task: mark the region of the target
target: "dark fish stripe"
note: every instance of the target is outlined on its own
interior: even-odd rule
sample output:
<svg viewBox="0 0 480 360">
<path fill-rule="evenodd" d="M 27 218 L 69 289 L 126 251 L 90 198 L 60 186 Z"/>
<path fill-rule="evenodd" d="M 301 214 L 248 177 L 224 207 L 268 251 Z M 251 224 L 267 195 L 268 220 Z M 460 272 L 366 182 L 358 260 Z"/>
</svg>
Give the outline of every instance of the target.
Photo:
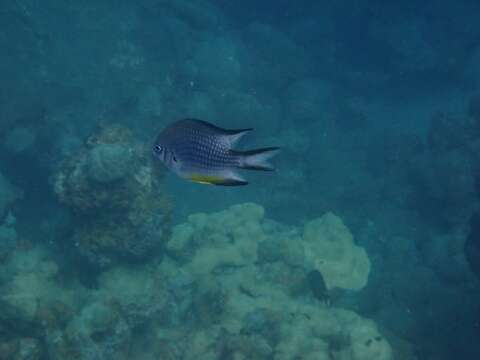
<svg viewBox="0 0 480 360">
<path fill-rule="evenodd" d="M 265 147 L 267 148 L 254 149 L 256 150 L 241 151 L 229 150 L 229 153 L 233 154 L 231 155 L 242 156 L 247 156 L 256 155 L 261 153 L 273 151 L 278 150 L 281 148 L 279 147 Z"/>
</svg>

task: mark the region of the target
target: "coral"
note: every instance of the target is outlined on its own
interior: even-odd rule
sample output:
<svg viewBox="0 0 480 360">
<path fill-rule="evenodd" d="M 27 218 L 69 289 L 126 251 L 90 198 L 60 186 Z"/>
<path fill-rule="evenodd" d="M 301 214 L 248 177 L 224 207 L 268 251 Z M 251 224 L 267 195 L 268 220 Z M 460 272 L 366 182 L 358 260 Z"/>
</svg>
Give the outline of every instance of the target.
<svg viewBox="0 0 480 360">
<path fill-rule="evenodd" d="M 441 151 L 428 152 L 412 159 L 410 163 L 410 175 L 409 179 L 414 187 L 418 209 L 423 213 L 426 219 L 430 218 L 432 214 L 432 209 L 435 209 L 435 217 L 440 220 L 449 225 L 462 223 L 466 223 L 476 205 L 477 181 L 475 175 L 475 164 L 467 153 L 461 149 L 453 149 Z"/>
<path fill-rule="evenodd" d="M 263 234 L 259 221 L 263 217 L 264 211 L 260 206 L 253 204 L 244 204 L 232 207 L 229 211 L 225 211 L 209 216 L 205 214 L 196 214 L 189 216 L 187 223 L 175 227 L 172 234 L 172 238 L 167 244 L 167 250 L 175 257 L 180 257 L 190 253 L 190 262 L 189 266 L 195 274 L 207 274 L 217 268 L 241 266 L 256 260 L 257 248 L 257 243 L 261 238 Z M 191 248 L 195 249 L 193 254 Z"/>
<path fill-rule="evenodd" d="M 91 136 L 84 147 L 63 162 L 53 179 L 54 189 L 59 199 L 76 213 L 82 219 L 74 229 L 71 241 L 78 253 L 93 266 L 100 269 L 110 267 L 120 260 L 139 261 L 149 256 L 161 255 L 161 248 L 169 232 L 169 216 L 171 208 L 161 184 L 162 175 L 158 167 L 151 163 L 150 154 L 139 141 L 135 139 L 127 128 L 116 125 L 101 125 L 98 131 Z"/>
<path fill-rule="evenodd" d="M 23 338 L 43 339 L 46 358 L 57 360 L 68 358 L 73 360 L 151 358 L 180 359 L 214 359 L 227 358 L 250 359 L 319 359 L 362 360 L 392 360 L 392 349 L 374 323 L 350 311 L 322 303 L 325 289 L 321 290 L 321 301 L 315 298 L 318 294 L 298 288 L 308 278 L 303 249 L 313 240 L 340 242 L 342 246 L 324 247 L 330 256 L 336 250 L 344 256 L 353 246 L 351 236 L 339 219 L 329 214 L 306 225 L 304 239 L 298 229 L 264 219 L 264 209 L 256 204 L 248 203 L 233 206 L 227 210 L 212 214 L 192 214 L 186 223 L 176 225 L 166 247 L 169 257 L 136 266 L 120 264 L 101 273 L 95 288 L 87 289 L 74 282 L 61 281 L 57 265 L 41 247 L 16 252 L 5 267 L 1 299 L 0 332 L 10 334 L 5 341 L 0 341 L 0 353 L 13 354 L 18 351 L 17 343 L 10 340 L 13 333 Z M 146 342 L 158 345 L 144 349 Z"/>
<path fill-rule="evenodd" d="M 120 268 L 114 268 L 102 274 L 99 280 L 98 290 L 91 290 L 82 307 L 74 315 L 69 317 L 67 324 L 50 332 L 47 339 L 47 346 L 50 357 L 54 359 L 72 358 L 85 360 L 93 358 L 108 359 L 130 359 L 135 352 L 133 345 L 143 333 L 135 333 L 143 327 L 148 326 L 153 319 L 166 317 L 169 295 L 166 291 L 165 283 L 160 275 L 156 273 L 153 267 L 140 267 L 136 269 Z"/>
<path fill-rule="evenodd" d="M 370 269 L 370 262 L 364 249 L 354 244 L 352 235 L 341 219 L 330 212 L 320 218 L 309 222 L 305 225 L 303 237 L 307 259 L 312 263 L 313 267 L 321 272 L 325 280 L 326 285 L 328 289 L 335 287 L 358 290 L 364 287 L 367 282 Z"/>
<path fill-rule="evenodd" d="M 297 229 L 284 228 L 275 226 L 271 230 L 264 229 L 265 233 L 264 238 L 265 239 L 258 244 L 258 257 L 262 262 L 267 263 L 278 261 L 282 261 L 291 266 L 298 267 L 303 267 L 305 263 L 305 255 L 304 248 L 301 237 Z"/>
<path fill-rule="evenodd" d="M 131 332 L 125 321 L 120 318 L 116 318 L 107 324 L 101 324 L 108 327 L 95 327 L 98 323 L 85 328 L 84 321 L 92 320 L 88 309 L 70 322 L 64 331 L 57 330 L 48 335 L 47 342 L 47 350 L 50 358 L 55 360 L 68 359 L 88 360 L 89 359 L 114 359 L 125 360 L 131 358 L 130 349 Z M 88 317 L 83 321 L 82 316 Z"/>
<path fill-rule="evenodd" d="M 118 144 L 100 144 L 91 149 L 88 154 L 87 161 L 87 168 L 88 176 L 93 180 L 103 183 L 111 182 L 125 177 L 132 168 L 134 164 L 132 151 L 128 147 Z"/>
<path fill-rule="evenodd" d="M 145 351 L 145 359 L 155 358 L 176 359 L 181 358 L 182 339 L 178 338 L 178 334 L 185 334 L 181 328 L 191 323 L 193 305 L 196 312 L 211 315 L 207 310 L 218 301 L 210 296 L 205 296 L 210 292 L 204 291 L 198 296 L 194 306 L 193 301 L 195 285 L 188 274 L 176 268 L 169 267 L 168 260 L 164 260 L 159 267 L 149 265 L 132 268 L 118 267 L 108 270 L 101 275 L 98 282 L 98 289 L 90 291 L 90 296 L 80 311 L 71 319 L 66 327 L 57 331 L 54 336 L 49 337 L 49 354 L 56 359 L 69 358 L 73 357 L 86 360 L 92 357 L 123 359 L 137 358 L 142 359 Z M 159 346 L 144 348 L 145 336 L 153 336 L 148 342 Z M 199 300 L 203 295 L 203 303 Z"/>
<path fill-rule="evenodd" d="M 104 302 L 117 305 L 129 325 L 133 328 L 138 325 L 145 322 L 154 316 L 159 314 L 167 305 L 168 297 L 166 293 L 166 285 L 163 278 L 153 270 L 149 269 L 135 269 L 129 270 L 125 268 L 115 268 L 103 274 L 102 274 L 99 280 L 99 291 L 98 295 Z"/>
<path fill-rule="evenodd" d="M 84 294 L 83 289 L 73 282 L 66 286 L 58 281 L 58 267 L 44 248 L 37 247 L 27 250 L 19 250 L 14 253 L 1 271 L 5 276 L 2 280 L 2 293 L 0 297 L 1 310 L 0 315 L 0 357 L 7 359 L 20 359 L 37 360 L 47 358 L 43 344 L 45 336 L 64 326 L 75 311 L 78 310 Z M 2 357 L 6 351 L 11 352 L 11 357 Z"/>
<path fill-rule="evenodd" d="M 432 117 L 427 136 L 427 146 L 425 151 L 412 157 L 409 162 L 408 176 L 413 192 L 412 202 L 426 220 L 438 226 L 452 230 L 455 226 L 464 227 L 477 207 L 479 178 L 477 174 L 480 163 L 478 152 L 480 144 L 480 129 L 478 118 L 479 101 L 478 96 L 471 96 L 466 113 L 455 114 L 439 112 Z"/>
<path fill-rule="evenodd" d="M 166 250 L 174 257 L 181 268 L 193 277 L 196 286 L 189 287 L 193 302 L 188 305 L 196 315 L 193 319 L 202 326 L 191 335 L 189 348 L 192 352 L 189 358 L 218 358 L 222 357 L 268 359 L 275 355 L 276 359 L 292 359 L 298 357 L 312 359 L 380 359 L 389 360 L 393 358 L 391 349 L 372 321 L 364 319 L 353 312 L 337 308 L 330 308 L 319 302 L 312 305 L 313 293 L 300 289 L 295 285 L 306 281 L 305 256 L 318 266 L 329 287 L 337 286 L 346 288 L 359 289 L 365 285 L 368 277 L 369 261 L 364 250 L 354 245 L 352 236 L 341 220 L 331 213 L 306 224 L 303 239 L 298 230 L 264 220 L 264 209 L 257 204 L 242 204 L 214 214 L 196 214 L 189 216 L 188 222 L 175 226 Z M 179 272 L 174 263 L 162 270 L 168 278 Z M 297 297 L 301 294 L 308 296 L 308 302 Z"/>
<path fill-rule="evenodd" d="M 66 307 L 73 307 L 75 303 L 75 296 L 79 297 L 79 294 L 74 295 L 73 291 L 61 288 L 55 281 L 55 277 L 58 271 L 58 267 L 56 263 L 49 259 L 44 250 L 40 248 L 34 248 L 26 252 L 16 252 L 7 265 L 6 269 L 6 273 L 10 275 L 10 279 L 5 283 L 2 295 L 0 299 L 4 306 L 10 308 L 10 313 L 7 317 L 13 316 L 15 320 L 14 322 L 19 329 L 23 328 L 26 324 L 30 324 L 49 320 L 43 316 L 48 315 L 46 309 L 58 308 L 59 304 Z M 3 321 L 8 321 L 4 317 Z M 55 321 L 60 321 L 59 317 Z M 48 325 L 48 321 L 44 325 Z"/>
<path fill-rule="evenodd" d="M 340 321 L 344 324 L 346 332 L 349 332 L 351 347 L 345 351 L 341 351 L 342 355 L 338 358 L 343 359 L 368 360 L 378 360 L 393 359 L 393 352 L 387 340 L 381 335 L 376 326 L 372 321 L 360 318 L 355 313 L 344 311 L 338 311 L 337 316 L 342 319 Z"/>
<path fill-rule="evenodd" d="M 7 360 L 40 360 L 44 358 L 43 350 L 40 341 L 36 339 L 32 338 L 21 338 L 16 340 L 6 341 L 0 340 L 0 359 Z"/>
</svg>

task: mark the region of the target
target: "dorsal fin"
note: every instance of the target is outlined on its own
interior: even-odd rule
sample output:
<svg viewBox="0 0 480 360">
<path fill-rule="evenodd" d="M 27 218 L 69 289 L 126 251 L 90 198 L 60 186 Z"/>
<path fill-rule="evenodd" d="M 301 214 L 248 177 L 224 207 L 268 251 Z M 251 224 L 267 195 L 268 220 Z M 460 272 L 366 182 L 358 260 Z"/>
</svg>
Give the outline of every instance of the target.
<svg viewBox="0 0 480 360">
<path fill-rule="evenodd" d="M 225 136 L 225 137 L 228 142 L 230 146 L 230 148 L 233 148 L 240 139 L 248 132 L 252 131 L 254 129 L 252 128 L 246 128 L 248 129 L 234 130 L 230 130 L 233 131 L 229 134 Z"/>
<path fill-rule="evenodd" d="M 206 121 L 192 118 L 188 118 L 183 120 L 193 122 L 198 124 L 196 125 L 202 126 L 210 130 L 214 134 L 223 137 L 229 144 L 231 148 L 248 132 L 253 130 L 253 128 L 235 129 L 225 129 L 217 126 Z"/>
</svg>

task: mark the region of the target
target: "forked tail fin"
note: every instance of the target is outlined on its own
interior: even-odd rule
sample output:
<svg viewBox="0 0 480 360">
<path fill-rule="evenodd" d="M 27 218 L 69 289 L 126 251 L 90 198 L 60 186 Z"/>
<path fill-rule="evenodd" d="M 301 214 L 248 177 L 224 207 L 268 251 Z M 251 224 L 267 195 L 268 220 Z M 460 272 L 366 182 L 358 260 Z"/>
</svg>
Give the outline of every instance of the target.
<svg viewBox="0 0 480 360">
<path fill-rule="evenodd" d="M 280 151 L 280 147 L 268 147 L 254 150 L 246 151 L 232 151 L 232 153 L 240 157 L 240 168 L 253 170 L 272 171 L 276 169 L 268 162 L 273 157 Z"/>
</svg>

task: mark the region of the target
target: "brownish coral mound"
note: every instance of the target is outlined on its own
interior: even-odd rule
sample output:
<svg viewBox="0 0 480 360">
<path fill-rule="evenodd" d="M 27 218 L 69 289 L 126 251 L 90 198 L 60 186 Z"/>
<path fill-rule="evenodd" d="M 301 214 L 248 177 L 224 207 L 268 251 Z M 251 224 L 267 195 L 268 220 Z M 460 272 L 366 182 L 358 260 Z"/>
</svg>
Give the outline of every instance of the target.
<svg viewBox="0 0 480 360">
<path fill-rule="evenodd" d="M 152 160 L 150 151 L 143 143 L 136 139 L 128 128 L 113 124 L 101 124 L 77 153 L 64 160 L 52 180 L 55 192 L 61 202 L 71 209 L 75 217 L 71 239 L 79 254 L 83 256 L 91 265 L 103 269 L 119 261 L 141 261 L 148 257 L 162 254 L 163 245 L 168 238 L 170 231 L 170 215 L 172 207 L 162 184 L 163 172 Z"/>
</svg>

